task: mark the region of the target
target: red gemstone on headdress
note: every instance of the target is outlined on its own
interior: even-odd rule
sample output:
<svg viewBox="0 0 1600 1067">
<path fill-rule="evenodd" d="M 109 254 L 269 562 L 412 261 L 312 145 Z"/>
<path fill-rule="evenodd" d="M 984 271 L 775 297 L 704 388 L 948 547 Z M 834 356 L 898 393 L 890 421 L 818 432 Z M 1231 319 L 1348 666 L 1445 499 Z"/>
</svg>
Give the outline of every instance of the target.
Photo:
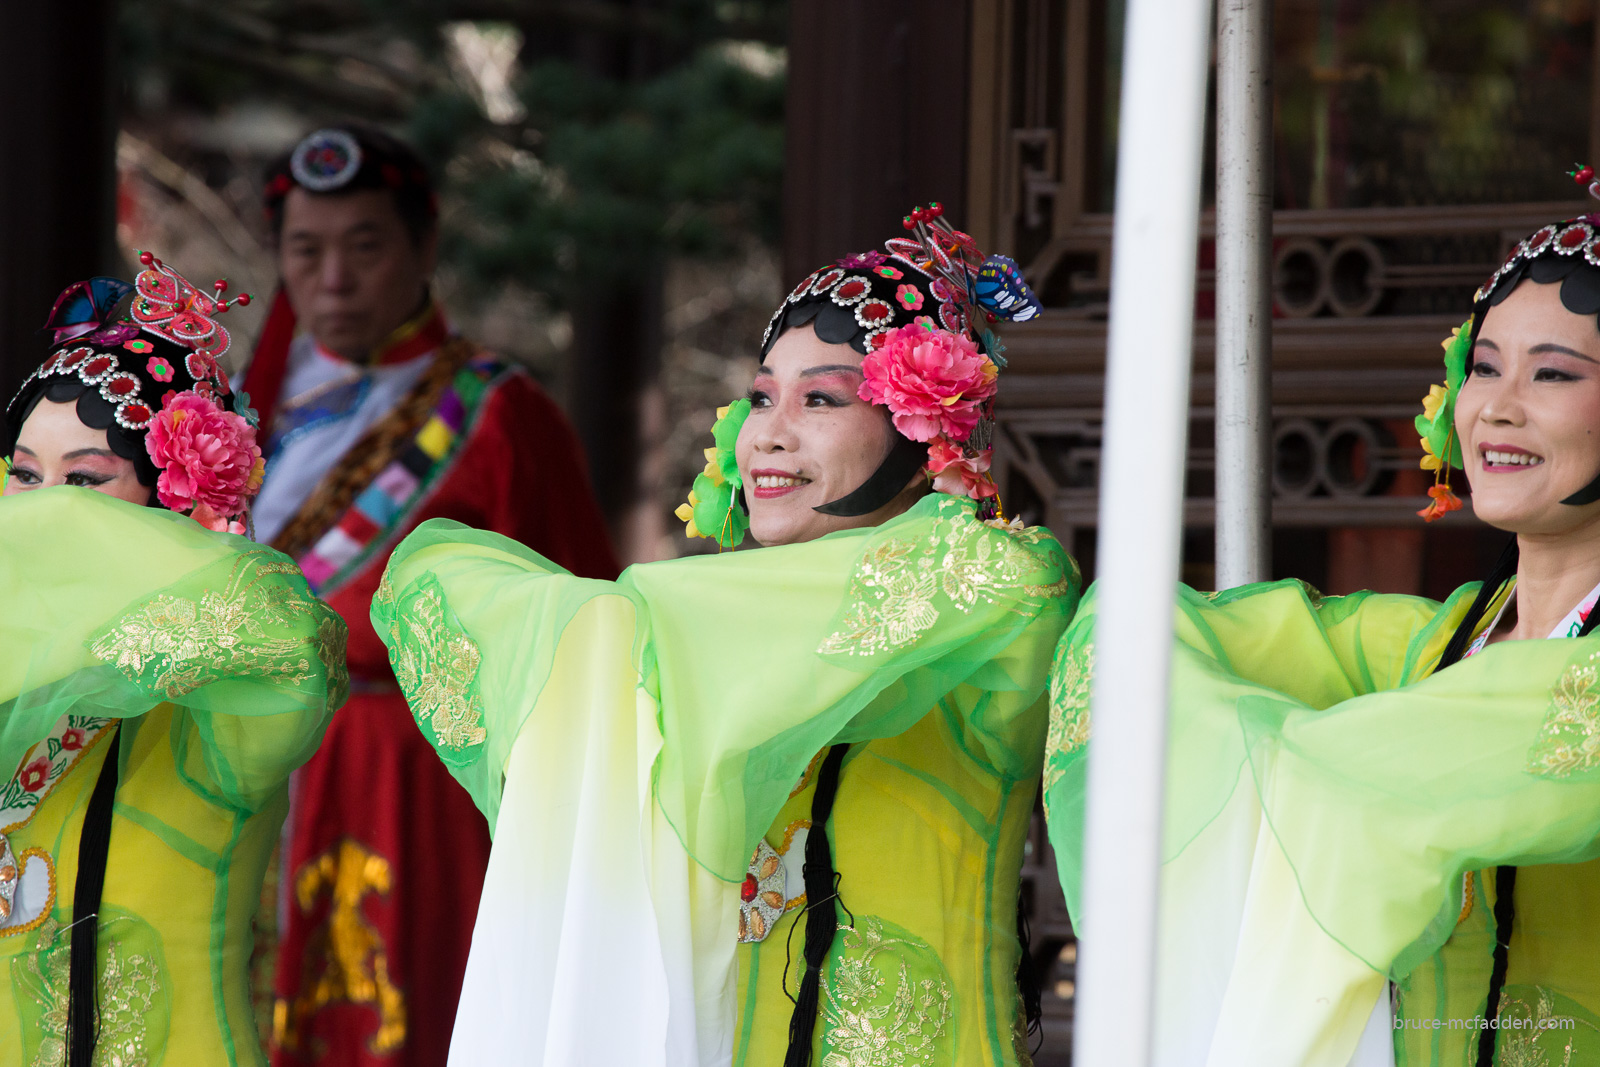
<svg viewBox="0 0 1600 1067">
<path fill-rule="evenodd" d="M 880 300 L 869 300 L 860 305 L 856 313 L 859 321 L 864 325 L 875 325 L 886 321 L 892 317 L 894 311 L 889 304 Z"/>
<path fill-rule="evenodd" d="M 40 370 L 41 374 L 51 373 L 63 359 L 63 353 L 58 352 L 51 355 L 45 362 Z"/>
<path fill-rule="evenodd" d="M 147 267 L 153 265 L 154 259 L 152 253 L 148 252 L 142 252 L 139 257 L 139 260 L 141 264 Z"/>
<path fill-rule="evenodd" d="M 1560 246 L 1565 249 L 1573 249 L 1582 245 L 1589 235 L 1586 229 L 1580 225 L 1575 225 L 1563 233 L 1559 240 Z"/>
<path fill-rule="evenodd" d="M 93 354 L 91 349 L 83 348 L 78 348 L 66 354 L 62 357 L 61 364 L 63 368 L 68 370 L 76 368 L 85 358 Z"/>
<path fill-rule="evenodd" d="M 1575 182 L 1581 185 L 1586 185 L 1593 181 L 1595 177 L 1595 171 L 1591 166 L 1585 165 L 1573 175 Z"/>
<path fill-rule="evenodd" d="M 829 290 L 836 285 L 846 276 L 843 270 L 835 267 L 824 271 L 813 284 L 811 290 L 813 294 L 820 295 Z"/>
<path fill-rule="evenodd" d="M 134 395 L 139 387 L 138 379 L 125 374 L 112 378 L 105 386 L 105 391 L 114 397 L 123 398 Z"/>
<path fill-rule="evenodd" d="M 743 902 L 748 903 L 754 899 L 758 890 L 758 883 L 754 875 L 747 873 L 746 877 L 741 887 L 740 895 Z"/>
<path fill-rule="evenodd" d="M 252 300 L 248 293 L 242 293 L 236 298 L 236 302 L 241 306 L 248 306 Z"/>
<path fill-rule="evenodd" d="M 858 278 L 850 278 L 839 285 L 832 294 L 835 302 L 849 302 L 863 295 L 869 291 L 870 287 L 865 280 Z"/>
<path fill-rule="evenodd" d="M 903 228 L 909 231 L 914 230 L 917 223 L 915 218 L 911 215 L 908 215 L 903 218 Z"/>
<path fill-rule="evenodd" d="M 1531 236 L 1527 242 L 1527 248 L 1530 253 L 1536 252 L 1546 244 L 1555 235 L 1555 228 L 1551 226 L 1546 226 Z"/>
<path fill-rule="evenodd" d="M 85 377 L 94 378 L 103 375 L 112 368 L 113 362 L 109 356 L 100 355 L 88 360 L 81 369 L 80 374 Z"/>
<path fill-rule="evenodd" d="M 136 428 L 141 428 L 149 423 L 153 416 L 151 410 L 142 403 L 132 403 L 124 406 L 120 409 L 119 414 L 122 421 L 132 425 Z"/>
</svg>

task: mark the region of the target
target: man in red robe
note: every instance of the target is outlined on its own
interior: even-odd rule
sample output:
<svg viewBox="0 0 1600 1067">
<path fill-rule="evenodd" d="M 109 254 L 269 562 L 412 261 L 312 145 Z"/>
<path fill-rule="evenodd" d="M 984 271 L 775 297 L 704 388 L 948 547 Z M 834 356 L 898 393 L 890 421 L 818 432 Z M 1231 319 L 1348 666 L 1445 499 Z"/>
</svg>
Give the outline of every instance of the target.
<svg viewBox="0 0 1600 1067">
<path fill-rule="evenodd" d="M 618 569 L 574 433 L 560 410 L 532 379 L 455 334 L 428 290 L 437 246 L 436 203 L 426 170 L 409 147 L 373 129 L 336 126 L 313 133 L 269 173 L 265 206 L 277 240 L 282 285 L 243 386 L 260 412 L 268 468 L 254 511 L 256 537 L 296 558 L 314 588 L 348 622 L 352 693 L 316 755 L 294 778 L 284 840 L 272 1052 L 276 1067 L 322 1064 L 418 1067 L 444 1064 L 489 851 L 485 822 L 418 731 L 367 614 L 393 544 L 427 518 L 444 517 L 511 536 L 582 576 L 612 578 Z"/>
</svg>

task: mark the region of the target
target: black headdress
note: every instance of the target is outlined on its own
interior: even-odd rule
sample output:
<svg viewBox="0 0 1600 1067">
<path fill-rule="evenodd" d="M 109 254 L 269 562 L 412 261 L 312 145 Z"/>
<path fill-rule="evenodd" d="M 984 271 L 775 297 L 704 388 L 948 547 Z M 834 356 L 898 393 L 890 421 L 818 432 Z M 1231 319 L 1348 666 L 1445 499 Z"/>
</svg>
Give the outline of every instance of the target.
<svg viewBox="0 0 1600 1067">
<path fill-rule="evenodd" d="M 910 236 L 888 240 L 885 251 L 849 255 L 812 273 L 793 289 L 769 322 L 761 347 L 763 360 L 784 331 L 810 322 L 819 340 L 832 344 L 846 344 L 866 356 L 883 345 L 893 330 L 915 324 L 969 338 L 999 366 L 1004 366 L 1003 349 L 989 327 L 999 320 L 1025 321 L 1037 315 L 1040 308 L 1013 261 L 1003 256 L 984 257 L 970 237 L 943 222 L 943 208 L 936 203 L 912 212 L 903 222 Z M 866 515 L 888 504 L 929 460 L 928 444 L 896 433 L 889 455 L 864 484 L 842 498 L 814 508 L 821 513 L 842 516 Z M 987 449 L 991 430 L 992 400 L 973 436 L 964 442 L 975 454 Z"/>
<path fill-rule="evenodd" d="M 60 403 L 75 402 L 78 417 L 87 427 L 106 431 L 110 451 L 132 462 L 141 484 L 155 486 L 161 473 L 145 445 L 149 430 L 168 402 L 185 393 L 198 396 L 224 412 L 250 419 L 248 408 L 233 393 L 216 359 L 229 348 L 229 333 L 214 319 L 234 304 L 248 304 L 248 294 L 223 301 L 226 284 L 219 282 L 215 297 L 196 290 L 185 278 L 147 252 L 140 257 L 146 268 L 132 285 L 114 278 L 98 277 L 70 285 L 58 298 L 45 325 L 54 350 L 23 382 L 0 418 L 0 456 L 12 457 L 23 424 L 43 398 Z"/>
</svg>

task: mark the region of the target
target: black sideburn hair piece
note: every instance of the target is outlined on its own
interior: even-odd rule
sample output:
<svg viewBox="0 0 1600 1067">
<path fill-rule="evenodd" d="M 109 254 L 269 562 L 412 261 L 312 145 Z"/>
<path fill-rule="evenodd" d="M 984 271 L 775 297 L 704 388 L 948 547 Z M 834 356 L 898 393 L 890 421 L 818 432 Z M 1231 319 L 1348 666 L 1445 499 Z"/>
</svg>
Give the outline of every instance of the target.
<svg viewBox="0 0 1600 1067">
<path fill-rule="evenodd" d="M 813 508 L 817 513 L 842 517 L 852 517 L 870 514 L 886 505 L 905 489 L 911 478 L 927 463 L 927 445 L 907 439 L 894 430 L 892 450 L 877 469 L 860 487 L 838 499 Z"/>
</svg>

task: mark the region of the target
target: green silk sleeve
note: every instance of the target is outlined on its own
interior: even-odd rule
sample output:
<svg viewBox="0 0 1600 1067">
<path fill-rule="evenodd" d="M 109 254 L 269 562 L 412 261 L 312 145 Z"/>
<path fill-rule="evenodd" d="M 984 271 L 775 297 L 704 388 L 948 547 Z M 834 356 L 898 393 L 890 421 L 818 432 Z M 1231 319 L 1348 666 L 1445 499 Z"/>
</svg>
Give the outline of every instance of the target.
<svg viewBox="0 0 1600 1067">
<path fill-rule="evenodd" d="M 207 531 L 191 520 L 160 509 L 142 508 L 88 490 L 66 487 L 0 499 L 0 650 L 0 765 L 11 767 L 65 715 L 132 718 L 166 702 L 182 710 L 182 735 L 175 738 L 180 774 L 198 791 L 220 802 L 253 812 L 314 749 L 347 688 L 343 620 L 311 594 L 299 570 L 286 556 L 238 537 Z"/>
<path fill-rule="evenodd" d="M 438 521 L 425 524 L 396 550 L 373 616 L 423 731 L 493 822 L 511 747 L 524 730 L 544 728 L 528 718 L 559 660 L 629 655 L 642 705 L 660 733 L 660 747 L 650 769 L 653 797 L 692 856 L 720 879 L 742 879 L 751 852 L 817 752 L 832 742 L 853 742 L 902 733 L 953 689 L 970 693 L 962 708 L 992 761 L 1022 765 L 1037 757 L 1009 752 L 1023 723 L 1044 694 L 1049 654 L 1077 603 L 1078 571 L 1049 532 L 978 522 L 970 502 L 934 493 L 904 514 L 876 528 L 839 532 L 809 543 L 660 562 L 630 568 L 615 584 L 580 580 L 507 540 Z M 585 626 L 581 648 L 566 631 L 580 608 L 599 596 L 625 600 L 607 633 Z"/>
<path fill-rule="evenodd" d="M 1317 599 L 1296 582 L 1256 585 L 1210 598 L 1182 589 L 1172 673 L 1163 860 L 1168 863 L 1205 840 L 1204 830 L 1242 783 L 1258 794 L 1263 819 L 1289 862 L 1308 912 L 1329 936 L 1376 970 L 1402 976 L 1445 941 L 1460 908 L 1460 872 L 1492 865 L 1579 862 L 1600 853 L 1600 639 L 1503 642 L 1437 673 L 1438 658 L 1477 589 L 1461 588 L 1444 605 L 1393 595 Z M 1078 915 L 1093 649 L 1093 606 L 1088 602 L 1056 651 L 1046 783 L 1050 835 L 1071 909 Z"/>
</svg>

